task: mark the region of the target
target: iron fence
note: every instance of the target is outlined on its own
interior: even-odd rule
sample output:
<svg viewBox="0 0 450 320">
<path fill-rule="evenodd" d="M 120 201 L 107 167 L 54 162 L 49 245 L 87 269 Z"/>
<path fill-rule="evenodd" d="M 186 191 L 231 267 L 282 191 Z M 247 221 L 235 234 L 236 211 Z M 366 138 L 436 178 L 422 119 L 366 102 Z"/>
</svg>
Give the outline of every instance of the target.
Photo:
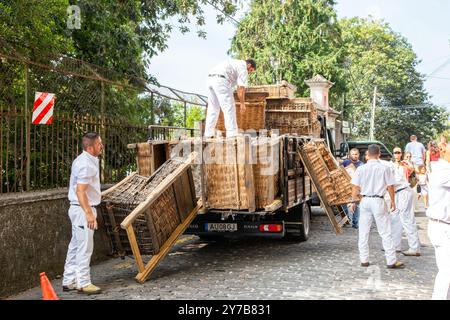
<svg viewBox="0 0 450 320">
<path fill-rule="evenodd" d="M 52 57 L 40 57 L 39 62 L 32 61 L 18 53 L 10 44 L 2 42 L 0 37 L 0 193 L 17 192 L 67 186 L 72 161 L 81 151 L 80 138 L 87 131 L 98 131 L 104 141 L 105 149 L 101 159 L 101 178 L 103 183 L 113 183 L 118 181 L 134 168 L 135 158 L 126 144 L 145 141 L 150 138 L 163 135 L 167 139 L 175 137 L 182 130 L 190 135 L 194 133 L 194 129 L 185 129 L 189 108 L 195 106 L 206 107 L 206 97 L 193 93 L 188 93 L 165 86 L 150 84 L 146 80 L 97 66 L 63 55 Z M 47 92 L 55 94 L 55 103 L 53 121 L 51 125 L 35 125 L 31 123 L 35 92 Z M 156 125 L 169 125 L 177 119 L 177 126 L 163 132 Z"/>
</svg>

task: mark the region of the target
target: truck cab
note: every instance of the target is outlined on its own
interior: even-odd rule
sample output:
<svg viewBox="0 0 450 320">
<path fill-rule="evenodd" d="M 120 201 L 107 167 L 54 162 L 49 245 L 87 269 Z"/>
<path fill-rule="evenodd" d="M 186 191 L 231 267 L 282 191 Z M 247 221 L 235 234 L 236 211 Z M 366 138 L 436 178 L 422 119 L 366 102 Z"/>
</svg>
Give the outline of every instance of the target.
<svg viewBox="0 0 450 320">
<path fill-rule="evenodd" d="M 354 148 L 358 149 L 360 153 L 360 161 L 365 162 L 364 157 L 369 145 L 374 144 L 378 145 L 380 147 L 381 155 L 382 160 L 390 161 L 393 156 L 389 150 L 382 142 L 378 141 L 348 141 L 341 143 L 339 151 L 337 154 L 340 158 L 347 158 L 350 150 Z"/>
</svg>

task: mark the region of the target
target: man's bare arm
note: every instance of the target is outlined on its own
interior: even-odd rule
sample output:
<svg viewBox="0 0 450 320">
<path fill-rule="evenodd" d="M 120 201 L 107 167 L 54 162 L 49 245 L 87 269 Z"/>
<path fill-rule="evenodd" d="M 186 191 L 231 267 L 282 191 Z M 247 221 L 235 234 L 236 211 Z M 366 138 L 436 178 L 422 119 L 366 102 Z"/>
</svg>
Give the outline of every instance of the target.
<svg viewBox="0 0 450 320">
<path fill-rule="evenodd" d="M 391 211 L 395 211 L 396 210 L 395 197 L 395 188 L 392 184 L 391 186 L 388 186 L 387 188 L 391 201 Z"/>
<path fill-rule="evenodd" d="M 97 222 L 92 210 L 91 206 L 89 204 L 88 198 L 86 192 L 88 188 L 88 184 L 77 184 L 76 190 L 76 194 L 80 205 L 81 207 L 84 211 L 86 215 L 87 223 L 89 229 L 96 230 L 97 228 Z"/>
<path fill-rule="evenodd" d="M 360 193 L 361 191 L 360 187 L 356 185 L 352 185 L 352 201 L 354 201 L 354 203 L 352 203 L 350 207 L 352 213 L 353 212 L 354 212 L 356 208 L 356 202 L 359 201 L 360 197 Z"/>
</svg>

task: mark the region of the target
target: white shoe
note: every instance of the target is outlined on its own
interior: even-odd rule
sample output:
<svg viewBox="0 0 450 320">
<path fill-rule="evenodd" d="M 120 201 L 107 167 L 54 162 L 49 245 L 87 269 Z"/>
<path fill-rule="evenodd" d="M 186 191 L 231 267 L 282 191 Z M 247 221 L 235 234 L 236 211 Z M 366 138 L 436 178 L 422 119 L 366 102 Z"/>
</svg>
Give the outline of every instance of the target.
<svg viewBox="0 0 450 320">
<path fill-rule="evenodd" d="M 422 255 L 420 254 L 422 253 L 413 251 L 410 249 L 404 252 L 402 252 L 403 255 L 408 256 L 414 256 L 418 257 Z"/>
<path fill-rule="evenodd" d="M 90 284 L 80 289 L 78 289 L 78 293 L 82 293 L 90 295 L 91 294 L 96 294 L 101 293 L 101 289 L 98 287 L 92 284 Z"/>
</svg>

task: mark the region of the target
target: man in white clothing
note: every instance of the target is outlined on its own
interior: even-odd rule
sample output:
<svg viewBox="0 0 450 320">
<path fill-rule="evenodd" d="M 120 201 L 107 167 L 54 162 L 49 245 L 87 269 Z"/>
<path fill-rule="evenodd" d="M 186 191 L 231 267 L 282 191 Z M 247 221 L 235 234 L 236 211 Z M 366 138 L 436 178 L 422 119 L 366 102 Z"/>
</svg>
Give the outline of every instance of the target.
<svg viewBox="0 0 450 320">
<path fill-rule="evenodd" d="M 395 180 L 393 172 L 390 168 L 379 161 L 380 153 L 380 149 L 378 145 L 371 144 L 368 148 L 368 160 L 366 164 L 357 168 L 352 179 L 353 189 L 352 194 L 352 198 L 356 203 L 362 195 L 360 206 L 359 231 L 359 239 L 358 243 L 361 266 L 366 267 L 370 266 L 369 259 L 369 242 L 370 228 L 374 219 L 376 223 L 378 232 L 381 236 L 386 258 L 388 268 L 395 269 L 399 269 L 404 268 L 404 264 L 397 260 L 391 232 L 391 227 L 384 195 L 387 189 L 391 200 L 391 211 L 395 211 L 395 195 L 394 190 Z M 351 211 L 355 210 L 356 204 L 352 202 Z"/>
<path fill-rule="evenodd" d="M 245 113 L 245 88 L 247 85 L 248 74 L 252 73 L 256 69 L 256 65 L 255 61 L 251 59 L 247 60 L 228 59 L 210 70 L 207 81 L 208 93 L 208 105 L 205 126 L 204 137 L 210 137 L 214 136 L 215 129 L 221 109 L 223 113 L 227 137 L 232 137 L 238 135 L 238 130 L 236 116 L 236 110 L 233 92 L 234 87 L 237 86 L 237 91 L 240 104 L 240 111 Z"/>
<path fill-rule="evenodd" d="M 435 300 L 450 300 L 450 146 L 447 146 L 444 157 L 435 162 L 432 162 L 432 171 L 429 176 L 429 206 L 425 214 L 429 217 L 428 231 L 428 235 L 435 249 L 435 253 L 438 272 L 435 281 L 434 289 L 432 298 Z"/>
<path fill-rule="evenodd" d="M 420 244 L 414 212 L 413 203 L 414 193 L 406 177 L 405 167 L 401 164 L 402 151 L 400 147 L 395 147 L 393 151 L 395 162 L 392 163 L 395 176 L 395 201 L 397 210 L 391 214 L 391 225 L 394 244 L 397 251 L 401 251 L 401 247 L 402 233 L 404 228 L 408 240 L 409 249 L 402 253 L 406 256 L 420 256 Z"/>
<path fill-rule="evenodd" d="M 101 138 L 97 133 L 91 132 L 85 134 L 82 139 L 83 152 L 73 161 L 70 179 L 68 198 L 70 202 L 69 215 L 72 225 L 72 237 L 69 245 L 64 269 L 63 282 L 63 291 L 77 290 L 81 293 L 90 294 L 96 294 L 101 292 L 101 289 L 91 283 L 90 274 L 90 261 L 93 250 L 93 238 L 94 232 L 97 228 L 97 213 L 95 207 L 100 204 L 101 198 L 101 194 L 99 172 L 99 161 L 98 156 L 102 153 L 103 147 Z"/>
<path fill-rule="evenodd" d="M 405 152 L 410 152 L 412 156 L 412 162 L 413 162 L 416 169 L 421 165 L 425 164 L 424 163 L 426 150 L 423 144 L 417 141 L 417 136 L 413 135 L 410 136 L 410 141 L 405 147 Z"/>
</svg>

